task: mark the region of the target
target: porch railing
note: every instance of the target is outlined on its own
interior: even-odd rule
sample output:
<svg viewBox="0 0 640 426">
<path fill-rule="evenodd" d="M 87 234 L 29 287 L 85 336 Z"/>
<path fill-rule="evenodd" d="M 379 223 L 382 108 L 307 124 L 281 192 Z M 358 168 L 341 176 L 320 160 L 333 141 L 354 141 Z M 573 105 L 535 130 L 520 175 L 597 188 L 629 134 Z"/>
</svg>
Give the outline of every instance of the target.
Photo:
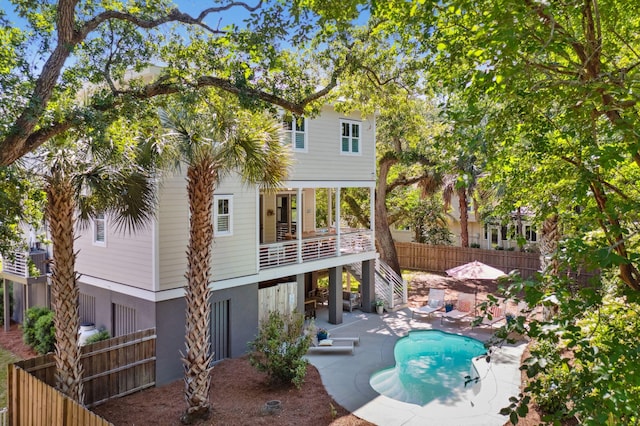
<svg viewBox="0 0 640 426">
<path fill-rule="evenodd" d="M 373 233 L 369 230 L 356 230 L 322 236 L 307 237 L 300 240 L 290 240 L 260 245 L 259 252 L 259 261 L 261 269 L 269 268 L 339 256 L 345 254 L 359 253 L 374 250 Z"/>
<path fill-rule="evenodd" d="M 14 252 L 13 258 L 2 258 L 2 271 L 8 273 L 21 277 L 27 278 L 31 276 L 30 273 L 29 262 L 32 262 L 40 276 L 46 274 L 46 260 L 47 253 L 43 250 L 35 250 L 37 251 L 23 252 Z"/>
<path fill-rule="evenodd" d="M 406 304 L 408 300 L 408 291 L 406 281 L 392 270 L 385 262 L 380 259 L 376 259 L 375 266 L 375 288 L 376 298 L 384 301 L 387 308 L 391 310 L 397 306 Z M 349 269 L 358 280 L 362 283 L 362 269 L 360 261 L 349 265 Z"/>
</svg>

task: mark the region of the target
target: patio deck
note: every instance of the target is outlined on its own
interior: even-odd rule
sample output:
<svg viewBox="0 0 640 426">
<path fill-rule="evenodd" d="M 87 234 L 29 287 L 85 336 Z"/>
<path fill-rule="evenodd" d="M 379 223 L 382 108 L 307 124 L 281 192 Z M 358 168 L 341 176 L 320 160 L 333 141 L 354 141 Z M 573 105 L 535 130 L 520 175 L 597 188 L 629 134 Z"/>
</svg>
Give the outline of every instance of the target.
<svg viewBox="0 0 640 426">
<path fill-rule="evenodd" d="M 481 379 L 477 385 L 457 390 L 446 397 L 436 399 L 422 406 L 397 401 L 379 394 L 370 387 L 369 380 L 372 373 L 394 365 L 393 349 L 396 341 L 412 330 L 423 330 L 436 329 L 469 336 L 485 342 L 491 335 L 491 330 L 479 327 L 471 328 L 468 324 L 442 323 L 437 316 L 429 320 L 418 318 L 412 319 L 410 309 L 406 308 L 398 311 L 381 315 L 364 313 L 357 311 L 343 313 L 343 323 L 339 325 L 328 324 L 326 309 L 318 309 L 315 325 L 328 329 L 332 336 L 360 336 L 360 345 L 356 347 L 353 356 L 340 354 L 307 354 L 307 358 L 319 371 L 326 389 L 337 402 L 357 416 L 378 425 L 473 425 L 502 426 L 508 421 L 508 417 L 497 414 L 500 409 L 509 405 L 508 398 L 520 392 L 520 359 L 525 347 L 525 342 L 506 346 L 493 351 L 490 364 L 483 359 L 475 364 Z"/>
</svg>

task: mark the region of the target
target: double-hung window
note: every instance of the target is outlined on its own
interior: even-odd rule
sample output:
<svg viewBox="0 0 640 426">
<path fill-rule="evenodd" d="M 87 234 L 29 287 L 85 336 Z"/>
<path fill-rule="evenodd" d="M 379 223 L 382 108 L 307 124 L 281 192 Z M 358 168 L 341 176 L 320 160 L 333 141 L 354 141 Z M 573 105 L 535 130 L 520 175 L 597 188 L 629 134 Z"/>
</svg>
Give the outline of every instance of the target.
<svg viewBox="0 0 640 426">
<path fill-rule="evenodd" d="M 214 195 L 214 236 L 227 236 L 232 235 L 232 220 L 233 200 L 232 195 Z"/>
<path fill-rule="evenodd" d="M 359 122 L 348 120 L 340 120 L 341 128 L 341 139 L 340 143 L 341 147 L 340 149 L 342 154 L 361 154 L 361 149 L 360 145 L 361 139 L 361 123 Z"/>
<path fill-rule="evenodd" d="M 283 118 L 283 124 L 285 135 L 285 143 L 290 143 L 295 151 L 307 151 L 307 145 L 306 122 L 306 118 L 290 114 L 285 114 Z"/>
<path fill-rule="evenodd" d="M 104 213 L 98 213 L 93 219 L 93 244 L 99 246 L 106 246 L 106 219 Z"/>
</svg>

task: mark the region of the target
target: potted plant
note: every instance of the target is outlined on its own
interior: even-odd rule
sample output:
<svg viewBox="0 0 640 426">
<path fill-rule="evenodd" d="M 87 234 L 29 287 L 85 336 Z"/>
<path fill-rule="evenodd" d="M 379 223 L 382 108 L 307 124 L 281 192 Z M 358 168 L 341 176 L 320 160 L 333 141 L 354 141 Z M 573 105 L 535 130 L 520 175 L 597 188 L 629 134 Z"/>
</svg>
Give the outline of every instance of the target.
<svg viewBox="0 0 640 426">
<path fill-rule="evenodd" d="M 444 307 L 445 305 L 445 312 L 449 312 L 453 310 L 455 305 L 453 301 L 446 301 Z"/>
<path fill-rule="evenodd" d="M 374 305 L 378 314 L 383 314 L 384 306 L 384 301 L 381 299 L 377 299 L 374 301 Z"/>
<path fill-rule="evenodd" d="M 316 334 L 318 342 L 320 342 L 320 341 L 328 338 L 328 332 L 327 330 L 323 328 L 319 328 Z"/>
<path fill-rule="evenodd" d="M 511 314 L 512 313 L 507 313 L 505 316 L 505 317 L 507 324 L 510 324 L 515 321 L 515 315 Z"/>
</svg>

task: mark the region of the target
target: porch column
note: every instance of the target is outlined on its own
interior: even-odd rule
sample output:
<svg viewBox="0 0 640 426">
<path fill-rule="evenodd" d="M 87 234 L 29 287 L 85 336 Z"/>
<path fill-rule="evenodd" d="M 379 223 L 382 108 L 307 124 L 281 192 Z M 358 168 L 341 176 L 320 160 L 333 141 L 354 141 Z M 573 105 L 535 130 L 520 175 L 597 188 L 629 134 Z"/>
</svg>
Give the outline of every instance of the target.
<svg viewBox="0 0 640 426">
<path fill-rule="evenodd" d="M 375 187 L 371 187 L 370 190 L 370 231 L 374 232 L 375 230 Z M 371 242 L 373 247 L 375 247 L 375 242 L 374 244 L 375 239 L 373 235 L 372 234 Z"/>
<path fill-rule="evenodd" d="M 297 274 L 296 277 L 297 286 L 296 287 L 297 290 L 296 295 L 296 309 L 298 313 L 302 313 L 304 315 L 305 311 L 305 307 L 304 303 L 306 298 L 305 284 L 306 282 L 304 273 L 300 274 Z"/>
<path fill-rule="evenodd" d="M 329 290 L 328 301 L 329 317 L 328 321 L 332 324 L 341 324 L 342 322 L 343 307 L 342 300 L 342 266 L 335 268 L 329 268 L 328 272 L 329 278 Z"/>
<path fill-rule="evenodd" d="M 10 306 L 7 281 L 6 278 L 3 278 L 3 293 L 4 313 L 3 311 L 4 319 L 4 329 L 6 332 L 10 331 Z"/>
<path fill-rule="evenodd" d="M 373 303 L 376 297 L 375 292 L 375 260 L 362 261 L 362 279 L 361 286 L 362 310 L 365 312 L 372 312 L 373 308 Z"/>
<path fill-rule="evenodd" d="M 340 204 L 341 204 L 340 190 L 341 188 L 337 186 L 335 197 L 335 217 L 336 239 L 336 256 L 339 256 L 341 252 L 340 248 L 341 242 L 341 232 L 340 228 L 341 212 Z"/>
<path fill-rule="evenodd" d="M 327 224 L 327 228 L 331 228 L 331 222 L 333 215 L 333 205 L 332 192 L 332 188 L 327 188 L 327 218 L 326 216 Z"/>
<path fill-rule="evenodd" d="M 296 209 L 296 229 L 297 251 L 297 263 L 303 263 L 302 250 L 302 235 L 303 231 L 302 224 L 302 215 L 304 211 L 303 207 L 302 196 L 302 188 L 297 188 Z"/>
</svg>

